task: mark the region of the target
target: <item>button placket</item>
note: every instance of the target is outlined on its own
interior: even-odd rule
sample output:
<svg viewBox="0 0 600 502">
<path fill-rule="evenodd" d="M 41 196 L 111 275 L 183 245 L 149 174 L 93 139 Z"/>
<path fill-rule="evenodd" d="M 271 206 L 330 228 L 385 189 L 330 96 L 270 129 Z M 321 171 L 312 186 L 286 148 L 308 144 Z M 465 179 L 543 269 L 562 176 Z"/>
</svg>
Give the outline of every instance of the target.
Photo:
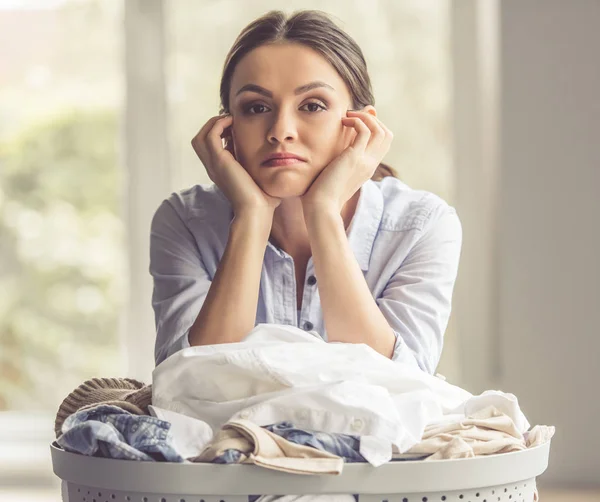
<svg viewBox="0 0 600 502">
<path fill-rule="evenodd" d="M 314 274 L 314 270 L 312 264 L 312 255 L 308 261 L 307 265 L 306 270 L 307 279 L 305 281 L 305 285 L 303 297 L 302 307 L 304 311 L 311 315 L 311 309 L 310 307 L 312 303 L 314 294 L 314 285 L 316 284 L 317 280 Z M 302 328 L 306 331 L 312 331 L 315 327 L 313 322 L 309 321 L 306 321 L 302 324 Z M 304 310 L 306 305 L 307 310 Z"/>
<path fill-rule="evenodd" d="M 285 296 L 289 301 L 286 302 L 285 308 L 286 312 L 286 316 L 289 315 L 293 320 L 294 316 L 294 312 L 296 312 L 296 286 L 295 269 L 295 265 L 292 257 L 288 257 L 286 260 L 286 271 L 291 279 L 291 286 L 289 287 L 286 286 Z"/>
</svg>

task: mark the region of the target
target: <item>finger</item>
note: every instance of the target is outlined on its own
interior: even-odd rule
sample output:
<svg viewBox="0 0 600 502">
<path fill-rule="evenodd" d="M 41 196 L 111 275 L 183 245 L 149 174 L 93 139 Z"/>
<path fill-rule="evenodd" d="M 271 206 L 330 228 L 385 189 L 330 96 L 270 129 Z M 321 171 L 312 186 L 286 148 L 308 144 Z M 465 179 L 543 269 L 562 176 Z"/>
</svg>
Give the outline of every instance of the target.
<svg viewBox="0 0 600 502">
<path fill-rule="evenodd" d="M 356 117 L 343 117 L 342 120 L 343 125 L 354 128 L 357 132 L 357 134 L 351 147 L 360 152 L 364 152 L 368 144 L 370 138 L 371 132 L 369 128 L 360 118 Z"/>
<path fill-rule="evenodd" d="M 212 153 L 213 152 L 218 153 L 224 149 L 223 145 L 222 138 L 228 134 L 224 131 L 232 125 L 233 119 L 231 115 L 221 117 L 214 123 L 212 128 L 207 132 L 205 143 Z"/>
<path fill-rule="evenodd" d="M 192 142 L 204 141 L 205 137 L 212 128 L 216 121 L 225 116 L 226 115 L 219 115 L 210 118 L 202 127 L 194 137 L 193 136 Z"/>
<path fill-rule="evenodd" d="M 347 115 L 353 117 L 355 116 L 363 120 L 371 132 L 367 149 L 373 148 L 378 149 L 380 145 L 385 141 L 386 133 L 377 117 L 367 112 L 355 111 L 348 110 Z"/>
<path fill-rule="evenodd" d="M 194 149 L 200 157 L 207 155 L 209 149 L 209 145 L 207 143 L 207 137 L 210 132 L 213 128 L 216 123 L 228 116 L 229 115 L 219 115 L 215 116 L 208 120 L 192 140 L 191 143 Z M 221 149 L 223 146 L 221 143 Z"/>
<path fill-rule="evenodd" d="M 215 125 L 220 122 L 224 122 L 228 115 L 220 115 L 211 118 L 203 126 L 195 137 L 191 141 L 192 146 L 198 157 L 204 166 L 210 179 L 215 183 L 215 179 L 212 171 L 214 164 L 215 156 L 218 152 L 223 150 L 223 145 L 221 140 L 219 140 L 219 144 L 217 149 L 214 149 L 212 145 L 207 142 L 207 137 L 213 129 Z M 227 127 L 227 123 L 221 127 L 224 129 Z"/>
<path fill-rule="evenodd" d="M 233 154 L 232 155 L 234 154 L 233 143 L 233 139 L 231 135 L 227 135 L 229 136 L 224 137 L 224 146 L 225 150 L 226 150 Z"/>
<path fill-rule="evenodd" d="M 378 164 L 383 158 L 389 150 L 393 137 L 392 132 L 375 116 L 366 112 L 354 111 L 349 111 L 349 115 L 355 115 L 365 121 L 365 122 L 372 132 L 371 138 L 365 149 L 365 154 L 373 158 Z"/>
<path fill-rule="evenodd" d="M 224 146 L 225 150 L 229 151 L 235 159 L 235 153 L 234 146 L 233 137 L 231 133 L 231 128 L 229 128 L 225 130 L 224 135 Z"/>
<path fill-rule="evenodd" d="M 378 122 L 385 132 L 385 137 L 384 144 L 385 144 L 387 148 L 389 148 L 393 139 L 393 134 L 391 130 L 384 124 L 378 118 Z"/>
</svg>

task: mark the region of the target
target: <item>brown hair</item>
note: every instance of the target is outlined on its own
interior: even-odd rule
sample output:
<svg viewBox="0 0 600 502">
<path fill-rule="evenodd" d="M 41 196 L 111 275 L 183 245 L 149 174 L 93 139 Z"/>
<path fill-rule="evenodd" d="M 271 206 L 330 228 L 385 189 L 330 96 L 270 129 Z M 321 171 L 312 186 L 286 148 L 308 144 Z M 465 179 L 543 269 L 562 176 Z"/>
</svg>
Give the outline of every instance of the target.
<svg viewBox="0 0 600 502">
<path fill-rule="evenodd" d="M 267 13 L 252 22 L 243 29 L 235 41 L 226 58 L 220 84 L 220 95 L 221 105 L 220 114 L 229 113 L 229 94 L 232 76 L 236 65 L 250 51 L 262 45 L 273 43 L 290 42 L 304 45 L 320 53 L 335 69 L 349 88 L 352 98 L 352 109 L 358 110 L 375 102 L 365 59 L 359 46 L 351 37 L 335 24 L 331 18 L 323 12 L 315 10 L 307 10 L 297 11 L 287 18 L 284 12 L 275 10 Z M 381 162 L 372 177 L 375 182 L 387 176 L 397 176 L 396 170 Z"/>
</svg>

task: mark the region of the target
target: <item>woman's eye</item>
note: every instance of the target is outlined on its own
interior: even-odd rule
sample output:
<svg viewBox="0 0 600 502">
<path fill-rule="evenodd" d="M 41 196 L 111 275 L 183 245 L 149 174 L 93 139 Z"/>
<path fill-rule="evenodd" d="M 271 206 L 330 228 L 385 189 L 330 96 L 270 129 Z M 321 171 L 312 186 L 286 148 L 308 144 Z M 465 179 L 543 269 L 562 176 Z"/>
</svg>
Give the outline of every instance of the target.
<svg viewBox="0 0 600 502">
<path fill-rule="evenodd" d="M 264 105 L 259 103 L 255 103 L 244 108 L 244 113 L 251 115 L 260 114 L 264 113 L 265 108 L 267 110 L 269 108 Z M 310 102 L 304 104 L 301 108 L 307 107 L 306 111 L 310 113 L 316 113 L 320 111 L 326 111 L 327 107 L 323 104 L 316 102 Z"/>
<path fill-rule="evenodd" d="M 249 114 L 254 114 L 261 113 L 263 112 L 252 112 L 252 110 L 258 107 L 266 108 L 266 106 L 262 104 L 254 104 L 247 107 L 246 107 L 244 111 Z"/>
<path fill-rule="evenodd" d="M 317 112 L 318 112 L 320 108 L 321 110 L 325 111 L 326 107 L 319 103 L 315 102 L 309 102 L 302 106 L 311 107 L 308 111 L 312 113 Z"/>
</svg>

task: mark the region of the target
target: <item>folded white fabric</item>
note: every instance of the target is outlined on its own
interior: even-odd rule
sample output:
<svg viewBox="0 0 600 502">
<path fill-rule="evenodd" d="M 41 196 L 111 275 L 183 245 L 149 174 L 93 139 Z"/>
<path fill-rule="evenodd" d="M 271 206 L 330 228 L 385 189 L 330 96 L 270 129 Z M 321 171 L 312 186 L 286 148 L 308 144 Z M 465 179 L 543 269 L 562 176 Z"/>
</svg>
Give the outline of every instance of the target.
<svg viewBox="0 0 600 502">
<path fill-rule="evenodd" d="M 474 412 L 492 404 L 510 416 L 522 433 L 530 426 L 519 409 L 515 396 L 498 391 L 474 397 L 471 393 L 414 367 L 390 360 L 363 344 L 328 343 L 293 326 L 258 324 L 241 343 L 186 348 L 172 355 L 154 369 L 152 405 L 199 419 L 207 423 L 215 433 L 228 421 L 239 418 L 264 426 L 287 420 L 304 429 L 361 436 L 361 453 L 372 465 L 380 465 L 390 460 L 394 444 L 402 454 L 420 441 L 426 425 L 464 418 L 465 409 Z"/>
</svg>

